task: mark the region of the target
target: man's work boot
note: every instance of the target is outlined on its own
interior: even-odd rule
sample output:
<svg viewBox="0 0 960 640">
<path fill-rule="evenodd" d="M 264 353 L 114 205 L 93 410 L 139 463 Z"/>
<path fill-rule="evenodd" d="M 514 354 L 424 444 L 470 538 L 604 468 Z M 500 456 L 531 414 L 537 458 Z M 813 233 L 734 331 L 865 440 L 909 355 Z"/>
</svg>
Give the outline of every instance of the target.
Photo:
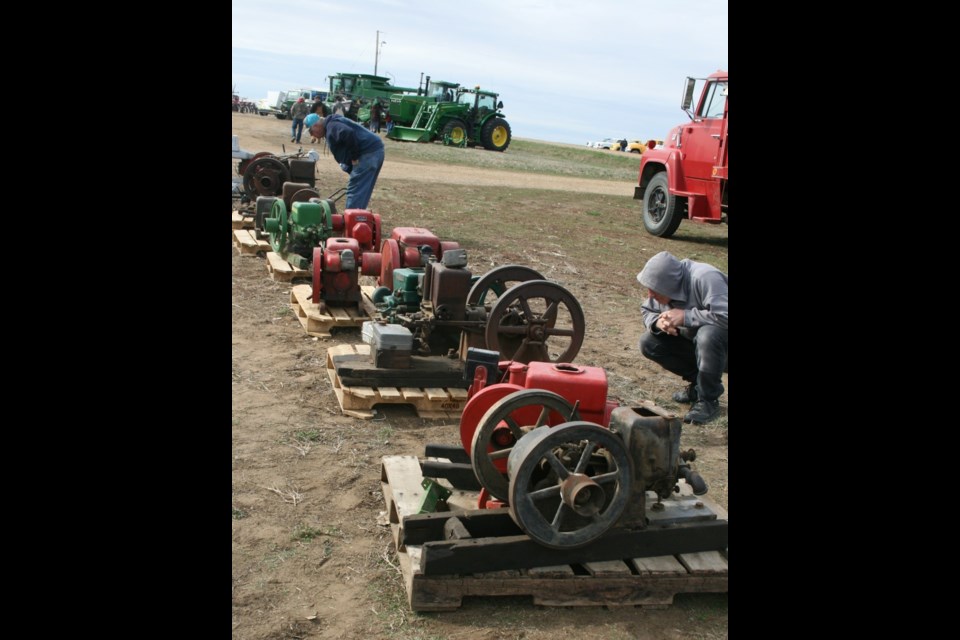
<svg viewBox="0 0 960 640">
<path fill-rule="evenodd" d="M 695 383 L 690 383 L 686 388 L 673 394 L 672 398 L 676 403 L 692 404 L 698 401 L 698 391 Z"/>
<path fill-rule="evenodd" d="M 720 416 L 720 409 L 718 400 L 698 400 L 684 417 L 682 422 L 700 425 L 707 423 Z"/>
</svg>

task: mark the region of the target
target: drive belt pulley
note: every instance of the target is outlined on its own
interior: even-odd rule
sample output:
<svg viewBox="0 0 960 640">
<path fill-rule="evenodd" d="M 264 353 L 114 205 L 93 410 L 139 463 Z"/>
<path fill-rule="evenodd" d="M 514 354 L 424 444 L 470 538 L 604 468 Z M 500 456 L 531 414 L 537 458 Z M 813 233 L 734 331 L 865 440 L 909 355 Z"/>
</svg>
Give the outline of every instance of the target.
<svg viewBox="0 0 960 640">
<path fill-rule="evenodd" d="M 622 440 L 608 429 L 590 422 L 572 421 L 553 427 L 539 427 L 523 436 L 514 446 L 507 460 L 509 511 L 514 522 L 533 539 L 545 546 L 558 549 L 579 547 L 594 541 L 616 524 L 630 500 L 632 463 Z"/>
</svg>

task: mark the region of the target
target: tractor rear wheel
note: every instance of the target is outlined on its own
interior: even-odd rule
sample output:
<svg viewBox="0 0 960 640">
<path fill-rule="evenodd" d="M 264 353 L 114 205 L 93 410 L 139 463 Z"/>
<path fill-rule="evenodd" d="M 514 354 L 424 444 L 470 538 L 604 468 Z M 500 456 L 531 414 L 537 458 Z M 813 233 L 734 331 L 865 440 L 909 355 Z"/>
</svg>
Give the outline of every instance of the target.
<svg viewBox="0 0 960 640">
<path fill-rule="evenodd" d="M 465 146 L 465 141 L 468 136 L 466 124 L 460 119 L 454 118 L 447 122 L 444 127 L 442 133 L 442 138 L 445 144 L 453 146 Z"/>
<path fill-rule="evenodd" d="M 683 216 L 680 212 L 680 207 L 676 197 L 669 192 L 666 170 L 655 174 L 648 184 L 643 197 L 643 224 L 648 233 L 660 237 L 671 237 L 679 226 Z"/>
<path fill-rule="evenodd" d="M 481 134 L 481 141 L 485 149 L 503 152 L 510 144 L 512 134 L 510 126 L 506 120 L 498 117 L 493 117 L 483 124 Z"/>
</svg>

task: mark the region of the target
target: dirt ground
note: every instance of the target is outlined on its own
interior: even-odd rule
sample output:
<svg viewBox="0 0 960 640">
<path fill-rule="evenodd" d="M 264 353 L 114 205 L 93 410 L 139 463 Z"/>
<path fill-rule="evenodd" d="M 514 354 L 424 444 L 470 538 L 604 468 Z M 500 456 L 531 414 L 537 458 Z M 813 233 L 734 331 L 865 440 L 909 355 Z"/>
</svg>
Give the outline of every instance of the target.
<svg viewBox="0 0 960 640">
<path fill-rule="evenodd" d="M 426 442 L 458 443 L 457 422 L 420 419 L 410 407 L 385 407 L 370 421 L 342 415 L 324 367 L 327 346 L 360 343 L 359 330 L 343 330 L 326 341 L 308 336 L 288 305 L 291 284 L 271 281 L 263 257 L 240 256 L 232 246 L 232 631 L 234 640 L 415 638 L 514 639 L 727 638 L 727 594 L 679 594 L 669 608 L 614 607 L 536 608 L 528 598 L 466 598 L 457 612 L 415 613 L 409 610 L 389 530 L 382 516 L 385 507 L 380 486 L 380 459 L 386 455 L 422 455 Z M 638 289 L 624 293 L 625 309 L 598 318 L 591 313 L 608 305 L 608 288 L 586 286 L 573 292 L 587 313 L 588 334 L 576 363 L 605 367 L 610 383 L 609 395 L 626 403 L 646 398 L 679 412 L 668 396 L 681 386 L 678 378 L 644 362 L 636 347 L 640 334 Z M 502 186 L 604 196 L 632 195 L 632 184 L 410 161 L 390 155 L 393 141 L 387 141 L 387 157 L 370 208 L 385 215 L 393 193 L 414 194 L 419 183 Z M 695 466 L 710 486 L 709 498 L 727 508 L 727 394 L 722 397 L 723 417 L 708 426 L 684 426 L 682 446 L 698 451 Z M 282 142 L 290 152 L 289 122 L 250 114 L 233 114 L 233 130 L 244 150 L 280 152 Z M 318 163 L 318 181 L 330 192 L 346 183 L 346 177 L 328 155 Z M 469 251 L 470 265 L 505 263 L 513 248 L 486 246 Z M 709 241 L 726 253 L 726 226 L 709 230 Z M 577 263 L 585 282 L 610 280 L 605 274 L 590 272 L 591 263 Z M 538 267 L 560 268 L 564 258 L 542 255 Z M 546 211 L 524 211 L 524 218 L 549 216 Z M 634 206 L 639 217 L 639 203 L 620 198 L 624 207 Z M 394 216 L 384 232 L 405 222 Z"/>
</svg>

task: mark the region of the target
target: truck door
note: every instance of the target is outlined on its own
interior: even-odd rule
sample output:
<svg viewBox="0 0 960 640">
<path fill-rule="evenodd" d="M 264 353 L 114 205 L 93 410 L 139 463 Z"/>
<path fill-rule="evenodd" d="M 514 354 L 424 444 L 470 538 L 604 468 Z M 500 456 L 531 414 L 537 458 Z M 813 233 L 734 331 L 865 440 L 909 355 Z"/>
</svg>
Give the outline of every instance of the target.
<svg viewBox="0 0 960 640">
<path fill-rule="evenodd" d="M 719 163 L 721 142 L 720 137 L 727 97 L 727 81 L 713 81 L 706 84 L 694 121 L 683 127 L 681 139 L 685 177 L 689 180 L 713 180 L 713 167 Z M 694 186 L 693 190 L 703 192 Z M 688 184 L 688 189 L 693 186 Z"/>
</svg>

